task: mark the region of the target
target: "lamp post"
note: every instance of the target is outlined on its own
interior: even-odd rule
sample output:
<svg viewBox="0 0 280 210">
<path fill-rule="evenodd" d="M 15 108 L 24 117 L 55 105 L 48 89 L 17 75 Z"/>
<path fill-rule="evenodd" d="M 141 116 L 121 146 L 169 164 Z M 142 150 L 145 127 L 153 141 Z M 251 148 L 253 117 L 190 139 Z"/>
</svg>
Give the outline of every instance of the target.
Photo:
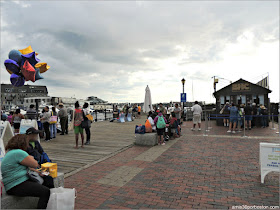
<svg viewBox="0 0 280 210">
<path fill-rule="evenodd" d="M 183 89 L 183 93 L 184 95 L 184 91 L 185 79 L 184 78 L 180 81 L 182 82 Z M 184 105 L 184 101 L 183 103 L 183 120 L 186 121 L 185 116 Z"/>
</svg>

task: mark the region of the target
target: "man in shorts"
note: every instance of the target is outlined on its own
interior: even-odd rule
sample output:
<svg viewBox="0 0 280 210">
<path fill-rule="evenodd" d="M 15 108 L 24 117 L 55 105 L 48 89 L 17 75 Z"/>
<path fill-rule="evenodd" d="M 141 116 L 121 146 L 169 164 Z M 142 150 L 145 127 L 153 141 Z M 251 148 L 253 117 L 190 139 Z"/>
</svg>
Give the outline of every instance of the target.
<svg viewBox="0 0 280 210">
<path fill-rule="evenodd" d="M 202 109 L 200 105 L 199 106 L 198 101 L 195 101 L 195 105 L 190 109 L 193 111 L 193 128 L 190 130 L 194 131 L 195 129 L 196 124 L 198 124 L 198 128 L 199 126 L 198 130 L 201 131 L 201 119 Z"/>
</svg>

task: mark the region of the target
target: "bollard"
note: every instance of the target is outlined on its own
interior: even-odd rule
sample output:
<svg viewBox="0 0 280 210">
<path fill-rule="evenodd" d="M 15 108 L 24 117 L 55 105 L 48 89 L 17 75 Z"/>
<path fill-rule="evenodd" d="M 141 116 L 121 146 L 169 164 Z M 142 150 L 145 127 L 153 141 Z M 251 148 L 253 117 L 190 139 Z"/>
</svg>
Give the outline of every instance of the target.
<svg viewBox="0 0 280 210">
<path fill-rule="evenodd" d="M 244 130 L 242 138 L 243 137 L 245 138 L 249 136 L 246 136 L 245 131 L 246 126 L 245 125 L 245 114 L 243 117 L 244 119 L 244 123 L 243 121 L 244 125 L 244 129 L 242 130 Z"/>
<path fill-rule="evenodd" d="M 206 111 L 205 113 L 205 119 L 206 127 L 206 131 L 209 132 L 208 121 L 208 116 Z"/>
<path fill-rule="evenodd" d="M 97 122 L 97 110 L 95 110 L 96 117 L 95 121 Z"/>
<path fill-rule="evenodd" d="M 274 114 L 272 112 L 272 128 L 270 129 L 275 130 L 277 129 L 274 127 Z"/>
<path fill-rule="evenodd" d="M 210 112 L 208 116 L 209 118 L 208 117 L 209 125 L 208 129 L 212 129 L 211 124 L 211 115 Z"/>
<path fill-rule="evenodd" d="M 106 108 L 105 110 L 105 122 L 106 120 Z"/>
<path fill-rule="evenodd" d="M 280 112 L 278 115 L 278 132 L 276 132 L 277 135 L 278 133 L 280 137 Z"/>
<path fill-rule="evenodd" d="M 205 124 L 204 135 L 202 136 L 208 136 L 207 133 L 207 131 L 210 131 L 206 129 L 208 129 L 208 125 L 206 113 L 205 111 Z"/>
</svg>

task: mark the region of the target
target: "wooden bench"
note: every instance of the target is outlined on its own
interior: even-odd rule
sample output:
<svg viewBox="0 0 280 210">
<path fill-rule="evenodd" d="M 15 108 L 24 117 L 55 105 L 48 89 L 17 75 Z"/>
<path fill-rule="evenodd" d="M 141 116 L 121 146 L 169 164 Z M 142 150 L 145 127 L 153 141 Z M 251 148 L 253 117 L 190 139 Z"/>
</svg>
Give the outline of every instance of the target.
<svg viewBox="0 0 280 210">
<path fill-rule="evenodd" d="M 36 209 L 39 198 L 37 197 L 21 197 L 9 195 L 8 196 L 3 188 L 3 192 L 1 200 L 1 208 L 4 209 Z M 54 185 L 56 188 L 59 187 L 64 187 L 64 173 L 59 173 L 59 171 L 56 178 L 54 178 Z"/>
<path fill-rule="evenodd" d="M 135 134 L 135 140 L 134 144 L 136 145 L 147 146 L 152 146 L 157 145 L 158 141 L 157 134 L 156 132 L 152 133 L 138 134 Z"/>
</svg>

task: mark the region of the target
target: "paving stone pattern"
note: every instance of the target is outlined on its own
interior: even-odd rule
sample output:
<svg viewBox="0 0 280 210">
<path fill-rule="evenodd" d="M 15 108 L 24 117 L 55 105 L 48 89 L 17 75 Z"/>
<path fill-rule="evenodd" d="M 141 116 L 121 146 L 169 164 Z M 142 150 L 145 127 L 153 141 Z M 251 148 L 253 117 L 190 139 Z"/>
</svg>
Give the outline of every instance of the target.
<svg viewBox="0 0 280 210">
<path fill-rule="evenodd" d="M 77 189 L 78 195 L 75 208 L 80 209 L 196 209 L 227 209 L 237 205 L 275 206 L 279 206 L 279 174 L 275 173 L 271 173 L 266 176 L 264 185 L 260 183 L 259 153 L 259 142 L 279 142 L 279 139 L 272 139 L 264 137 L 259 139 L 241 138 L 238 136 L 234 138 L 203 136 L 200 134 L 193 134 L 188 128 L 188 121 L 183 127 L 183 136 L 175 141 L 171 141 L 167 142 L 165 151 L 162 151 L 165 146 L 145 147 L 135 146 L 124 151 L 106 160 L 81 171 L 65 179 L 65 187 L 73 187 Z M 112 172 L 116 172 L 124 171 L 123 176 L 129 176 L 130 171 L 137 167 L 139 170 L 127 183 L 121 186 L 114 186 L 107 183 L 98 183 L 103 179 L 112 176 Z M 146 161 L 146 159 L 141 159 L 142 154 L 155 154 L 157 149 L 162 152 L 152 161 Z"/>
</svg>

